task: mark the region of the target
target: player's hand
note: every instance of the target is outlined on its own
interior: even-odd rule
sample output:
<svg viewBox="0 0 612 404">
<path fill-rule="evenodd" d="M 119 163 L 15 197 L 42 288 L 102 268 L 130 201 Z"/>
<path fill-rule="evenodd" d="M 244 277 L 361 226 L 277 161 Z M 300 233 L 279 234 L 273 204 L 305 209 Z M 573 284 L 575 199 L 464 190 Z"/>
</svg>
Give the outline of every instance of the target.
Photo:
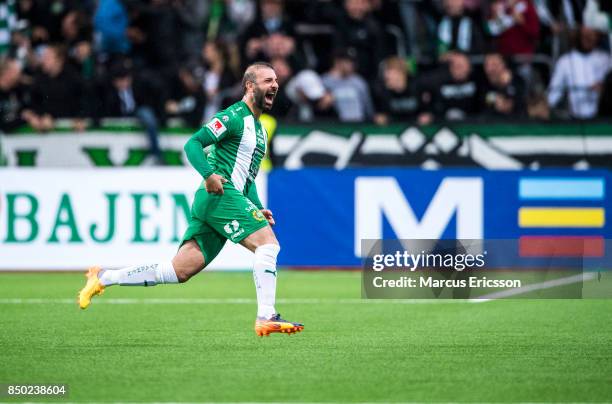
<svg viewBox="0 0 612 404">
<path fill-rule="evenodd" d="M 205 184 L 206 189 L 208 193 L 224 195 L 223 184 L 229 181 L 218 174 L 212 174 L 206 179 Z"/>
<path fill-rule="evenodd" d="M 270 225 L 271 226 L 275 225 L 275 220 L 274 220 L 272 211 L 268 209 L 262 209 L 261 212 L 264 216 Z"/>
</svg>

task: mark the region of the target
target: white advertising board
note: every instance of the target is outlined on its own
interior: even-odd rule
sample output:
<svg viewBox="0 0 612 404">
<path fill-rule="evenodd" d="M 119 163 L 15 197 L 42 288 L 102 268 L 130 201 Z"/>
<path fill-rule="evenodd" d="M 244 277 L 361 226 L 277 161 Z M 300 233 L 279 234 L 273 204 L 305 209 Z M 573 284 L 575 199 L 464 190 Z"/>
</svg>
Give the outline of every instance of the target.
<svg viewBox="0 0 612 404">
<path fill-rule="evenodd" d="M 192 168 L 142 168 L 50 169 L 0 168 L 0 270 L 81 270 L 90 265 L 98 265 L 113 268 L 142 263 L 153 263 L 173 258 L 186 226 L 192 199 L 201 179 Z M 246 269 L 251 267 L 252 253 L 241 246 L 228 242 L 223 251 L 207 268 L 214 269 Z M 262 172 L 257 179 L 260 198 L 265 205 L 266 199 L 266 177 Z"/>
</svg>

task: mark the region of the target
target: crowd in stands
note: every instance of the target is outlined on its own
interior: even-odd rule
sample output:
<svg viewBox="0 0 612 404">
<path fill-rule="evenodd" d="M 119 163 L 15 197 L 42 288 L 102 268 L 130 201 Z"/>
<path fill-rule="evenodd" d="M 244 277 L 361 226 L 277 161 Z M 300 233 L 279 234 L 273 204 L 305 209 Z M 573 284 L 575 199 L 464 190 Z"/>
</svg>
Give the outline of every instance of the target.
<svg viewBox="0 0 612 404">
<path fill-rule="evenodd" d="M 606 0 L 176 0 L 7 0 L 0 2 L 0 86 L 1 130 L 7 132 L 26 124 L 40 132 L 51 130 L 58 118 L 70 117 L 76 130 L 98 124 L 103 117 L 131 117 L 138 120 L 150 136 L 154 151 L 157 127 L 179 117 L 186 126 L 197 127 L 218 110 L 241 98 L 241 72 L 250 62 L 264 60 L 274 65 L 281 88 L 271 115 L 279 119 L 307 122 L 319 119 L 334 119 L 345 122 L 374 122 L 381 125 L 397 122 L 424 124 L 440 121 L 475 119 L 591 119 L 612 115 L 612 86 L 610 42 L 611 10 Z"/>
</svg>

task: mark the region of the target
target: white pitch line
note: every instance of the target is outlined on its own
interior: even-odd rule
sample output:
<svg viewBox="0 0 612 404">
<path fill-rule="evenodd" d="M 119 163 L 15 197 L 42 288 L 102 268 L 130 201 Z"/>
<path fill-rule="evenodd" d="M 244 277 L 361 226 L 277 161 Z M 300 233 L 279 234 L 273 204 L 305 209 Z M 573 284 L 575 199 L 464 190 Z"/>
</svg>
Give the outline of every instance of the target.
<svg viewBox="0 0 612 404">
<path fill-rule="evenodd" d="M 597 276 L 593 273 L 576 274 L 569 277 L 552 280 L 484 295 L 478 298 L 466 299 L 371 299 L 349 298 L 299 298 L 277 299 L 277 304 L 339 304 L 343 305 L 364 304 L 449 304 L 482 303 L 545 289 L 591 280 Z M 208 305 L 223 304 L 257 304 L 256 299 L 242 298 L 144 298 L 140 299 L 132 298 L 101 298 L 96 300 L 96 304 L 124 305 L 135 304 L 204 304 Z M 76 299 L 54 298 L 0 298 L 0 304 L 76 304 Z"/>
<path fill-rule="evenodd" d="M 589 273 L 579 274 L 563 278 L 556 279 L 534 284 L 530 284 L 523 287 L 515 288 L 489 294 L 483 296 L 478 298 L 468 300 L 473 303 L 481 303 L 527 293 L 539 290 L 548 289 L 555 287 L 567 285 L 590 280 L 594 279 L 596 275 L 590 271 Z"/>
<path fill-rule="evenodd" d="M 278 304 L 343 304 L 347 305 L 356 304 L 462 304 L 469 302 L 465 300 L 441 299 L 370 299 L 348 298 L 344 299 L 324 298 L 296 298 L 292 299 L 277 299 Z M 114 305 L 131 304 L 208 304 L 212 305 L 219 304 L 257 304 L 256 299 L 238 298 L 145 298 L 141 299 L 127 298 L 100 298 L 95 300 L 95 304 L 110 304 Z M 76 299 L 52 298 L 0 298 L 0 304 L 76 304 Z"/>
</svg>

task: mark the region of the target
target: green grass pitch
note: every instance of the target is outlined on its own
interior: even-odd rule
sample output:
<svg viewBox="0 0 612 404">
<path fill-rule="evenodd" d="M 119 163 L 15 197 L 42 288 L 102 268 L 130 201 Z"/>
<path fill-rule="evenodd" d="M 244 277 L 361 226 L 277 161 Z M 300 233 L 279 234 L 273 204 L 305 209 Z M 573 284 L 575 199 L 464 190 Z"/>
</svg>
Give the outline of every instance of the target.
<svg viewBox="0 0 612 404">
<path fill-rule="evenodd" d="M 510 300 L 481 303 L 428 303 L 418 304 L 360 301 L 360 273 L 335 271 L 300 272 L 280 270 L 279 274 L 278 309 L 288 319 L 306 323 L 302 334 L 256 337 L 252 329 L 255 315 L 254 290 L 250 272 L 202 273 L 186 284 L 145 288 L 111 287 L 85 311 L 77 309 L 75 297 L 85 278 L 73 273 L 30 274 L 0 273 L 0 383 L 68 383 L 70 396 L 56 401 L 87 402 L 605 402 L 612 400 L 612 300 Z M 0 402 L 13 400 L 2 396 Z"/>
</svg>

